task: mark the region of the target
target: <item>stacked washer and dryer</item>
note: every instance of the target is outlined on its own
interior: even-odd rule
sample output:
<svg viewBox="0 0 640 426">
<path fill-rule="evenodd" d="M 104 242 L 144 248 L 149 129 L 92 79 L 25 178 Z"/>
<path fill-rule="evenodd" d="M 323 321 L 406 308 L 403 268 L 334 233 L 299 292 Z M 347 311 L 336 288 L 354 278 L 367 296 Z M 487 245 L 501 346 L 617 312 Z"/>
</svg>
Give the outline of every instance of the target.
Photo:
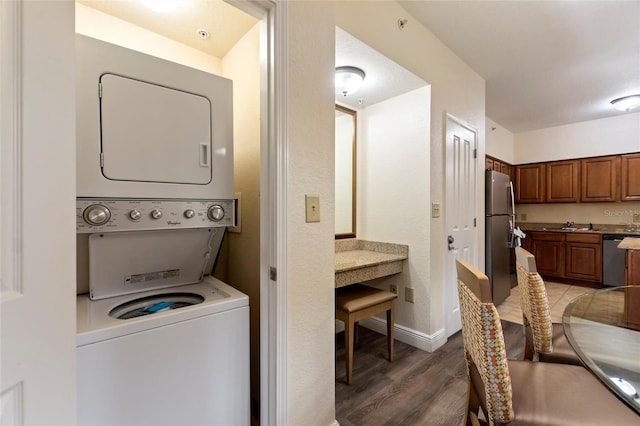
<svg viewBox="0 0 640 426">
<path fill-rule="evenodd" d="M 77 66 L 77 367 L 78 423 L 114 425 L 249 425 L 249 297 L 211 276 L 226 227 L 236 225 L 233 193 L 232 81 L 80 35 L 76 38 Z"/>
</svg>

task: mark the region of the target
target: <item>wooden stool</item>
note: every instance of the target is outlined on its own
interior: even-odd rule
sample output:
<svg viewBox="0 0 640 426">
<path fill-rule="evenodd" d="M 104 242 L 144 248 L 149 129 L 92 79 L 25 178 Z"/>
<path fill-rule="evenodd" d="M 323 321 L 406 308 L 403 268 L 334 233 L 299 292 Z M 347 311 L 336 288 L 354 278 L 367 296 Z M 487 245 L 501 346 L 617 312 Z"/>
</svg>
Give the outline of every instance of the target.
<svg viewBox="0 0 640 426">
<path fill-rule="evenodd" d="M 354 340 L 357 325 L 359 321 L 370 316 L 387 311 L 387 321 L 388 355 L 389 362 L 393 361 L 394 309 L 394 302 L 397 297 L 394 293 L 359 284 L 354 284 L 336 289 L 335 315 L 337 319 L 344 322 L 345 328 L 346 370 L 346 383 L 351 384 L 352 375 Z"/>
</svg>

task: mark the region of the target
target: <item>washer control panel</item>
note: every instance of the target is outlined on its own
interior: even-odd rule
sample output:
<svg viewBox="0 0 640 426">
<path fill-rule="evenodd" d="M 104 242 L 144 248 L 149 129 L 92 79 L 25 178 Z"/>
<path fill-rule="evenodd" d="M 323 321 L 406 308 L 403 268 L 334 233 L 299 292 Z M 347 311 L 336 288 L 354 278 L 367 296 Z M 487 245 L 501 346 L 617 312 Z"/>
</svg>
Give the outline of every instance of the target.
<svg viewBox="0 0 640 426">
<path fill-rule="evenodd" d="M 76 208 L 76 227 L 77 233 L 86 233 L 170 229 L 203 228 L 235 226 L 235 200 L 143 200 L 121 199 L 91 198 L 78 198 Z"/>
</svg>

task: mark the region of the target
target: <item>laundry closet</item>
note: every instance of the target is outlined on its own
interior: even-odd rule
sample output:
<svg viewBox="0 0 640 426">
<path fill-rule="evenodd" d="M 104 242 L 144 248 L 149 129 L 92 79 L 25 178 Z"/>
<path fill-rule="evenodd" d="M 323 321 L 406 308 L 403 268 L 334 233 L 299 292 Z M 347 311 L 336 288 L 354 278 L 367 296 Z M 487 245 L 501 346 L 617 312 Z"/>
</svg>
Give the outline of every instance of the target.
<svg viewBox="0 0 640 426">
<path fill-rule="evenodd" d="M 255 47 L 227 61 L 227 69 L 246 69 L 247 62 L 238 58 L 255 55 L 255 84 L 237 88 L 237 81 L 122 47 L 91 30 L 83 19 L 105 14 L 78 4 L 77 42 L 78 83 L 77 192 L 76 220 L 78 264 L 78 401 L 79 423 L 114 422 L 121 424 L 173 424 L 203 420 L 211 424 L 249 424 L 249 306 L 259 303 L 258 245 L 245 241 L 259 235 L 259 205 L 257 199 L 259 184 L 259 152 L 259 57 L 257 28 L 252 39 L 239 41 Z M 259 349 L 255 344 L 252 364 L 259 363 Z M 251 307 L 252 323 L 258 321 L 259 311 Z M 100 16 L 101 24 L 115 18 Z"/>
</svg>

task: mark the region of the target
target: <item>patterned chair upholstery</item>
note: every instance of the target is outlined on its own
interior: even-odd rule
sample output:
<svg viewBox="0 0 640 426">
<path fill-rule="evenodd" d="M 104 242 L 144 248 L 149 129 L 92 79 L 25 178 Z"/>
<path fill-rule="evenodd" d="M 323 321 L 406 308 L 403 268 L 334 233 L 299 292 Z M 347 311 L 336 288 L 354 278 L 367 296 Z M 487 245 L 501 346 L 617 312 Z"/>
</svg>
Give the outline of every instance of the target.
<svg viewBox="0 0 640 426">
<path fill-rule="evenodd" d="M 590 373 L 584 368 L 574 365 L 508 360 L 499 316 L 492 302 L 489 282 L 487 276 L 460 258 L 457 262 L 458 292 L 462 324 L 462 333 L 469 385 L 466 424 L 511 425 L 601 425 L 605 424 L 626 425 L 639 424 L 640 417 L 621 401 Z"/>
<path fill-rule="evenodd" d="M 518 246 L 516 252 L 516 263 L 517 279 L 520 297 L 520 303 L 523 315 L 523 323 L 525 339 L 525 359 L 577 365 L 582 365 L 579 359 L 566 340 L 563 329 L 562 324 L 553 324 L 550 315 L 550 309 L 544 281 L 538 273 L 534 255 Z"/>
</svg>

